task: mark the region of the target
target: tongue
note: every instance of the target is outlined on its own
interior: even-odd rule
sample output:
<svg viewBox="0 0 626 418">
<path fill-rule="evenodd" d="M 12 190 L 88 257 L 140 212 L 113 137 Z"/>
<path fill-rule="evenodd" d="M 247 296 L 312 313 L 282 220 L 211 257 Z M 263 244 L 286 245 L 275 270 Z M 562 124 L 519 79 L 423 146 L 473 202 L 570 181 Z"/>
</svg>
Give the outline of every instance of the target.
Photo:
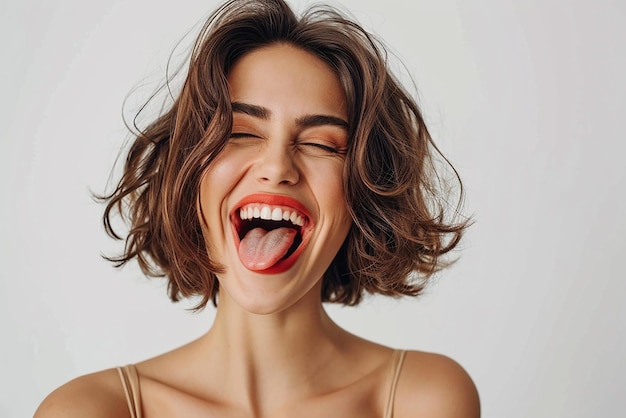
<svg viewBox="0 0 626 418">
<path fill-rule="evenodd" d="M 239 248 L 239 257 L 244 266 L 250 270 L 257 271 L 264 270 L 271 267 L 284 257 L 292 245 L 297 232 L 294 228 L 281 227 L 270 231 L 260 228 L 255 228 L 248 232 L 245 237 L 241 240 Z"/>
</svg>

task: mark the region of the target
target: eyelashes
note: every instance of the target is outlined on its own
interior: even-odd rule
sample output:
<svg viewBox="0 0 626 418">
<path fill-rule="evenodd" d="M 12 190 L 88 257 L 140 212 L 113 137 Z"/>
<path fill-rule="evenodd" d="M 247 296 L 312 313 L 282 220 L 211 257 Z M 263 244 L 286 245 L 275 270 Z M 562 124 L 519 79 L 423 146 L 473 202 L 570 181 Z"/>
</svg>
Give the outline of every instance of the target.
<svg viewBox="0 0 626 418">
<path fill-rule="evenodd" d="M 326 140 L 320 140 L 318 141 L 308 138 L 305 140 L 296 140 L 293 145 L 308 155 L 346 155 L 346 150 L 337 146 Z M 257 145 L 259 142 L 264 141 L 264 138 L 256 134 L 245 132 L 234 132 L 230 134 L 230 142 L 241 145 Z"/>
<path fill-rule="evenodd" d="M 260 140 L 262 138 L 258 136 L 250 133 L 238 133 L 234 132 L 230 134 L 229 138 L 232 139 L 240 139 L 249 138 L 253 139 L 255 138 Z"/>
<path fill-rule="evenodd" d="M 333 146 L 330 146 L 322 143 L 312 142 L 305 142 L 300 144 L 301 145 L 310 147 L 315 148 L 324 152 L 332 154 L 341 154 L 345 153 L 345 151 Z"/>
</svg>

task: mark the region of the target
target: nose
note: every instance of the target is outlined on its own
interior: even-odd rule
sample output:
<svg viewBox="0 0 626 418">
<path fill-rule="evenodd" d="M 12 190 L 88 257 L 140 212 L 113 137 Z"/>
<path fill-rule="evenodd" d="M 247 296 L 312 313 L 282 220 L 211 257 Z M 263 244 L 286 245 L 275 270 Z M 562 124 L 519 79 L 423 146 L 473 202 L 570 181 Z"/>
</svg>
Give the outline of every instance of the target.
<svg viewBox="0 0 626 418">
<path fill-rule="evenodd" d="M 298 183 L 300 174 L 294 159 L 293 153 L 289 146 L 286 146 L 275 141 L 269 140 L 269 144 L 259 151 L 258 159 L 254 169 L 254 173 L 258 181 L 267 185 L 294 185 Z"/>
</svg>

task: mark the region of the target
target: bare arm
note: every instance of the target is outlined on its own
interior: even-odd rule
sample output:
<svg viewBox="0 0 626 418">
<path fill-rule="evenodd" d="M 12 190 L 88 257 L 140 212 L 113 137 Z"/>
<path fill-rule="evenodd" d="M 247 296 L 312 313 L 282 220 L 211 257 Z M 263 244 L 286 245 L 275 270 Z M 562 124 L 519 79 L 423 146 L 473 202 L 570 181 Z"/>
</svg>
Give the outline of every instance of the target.
<svg viewBox="0 0 626 418">
<path fill-rule="evenodd" d="M 418 417 L 441 418 L 480 418 L 480 404 L 477 389 L 469 375 L 459 364 L 447 357 L 435 354 L 414 352 L 408 352 L 398 386 L 395 405 L 394 418 L 414 418 Z"/>
<path fill-rule="evenodd" d="M 111 369 L 77 378 L 58 388 L 45 398 L 35 413 L 34 418 L 76 418 L 80 417 L 97 418 L 121 418 L 130 416 L 126 403 L 122 387 L 115 369 Z"/>
</svg>

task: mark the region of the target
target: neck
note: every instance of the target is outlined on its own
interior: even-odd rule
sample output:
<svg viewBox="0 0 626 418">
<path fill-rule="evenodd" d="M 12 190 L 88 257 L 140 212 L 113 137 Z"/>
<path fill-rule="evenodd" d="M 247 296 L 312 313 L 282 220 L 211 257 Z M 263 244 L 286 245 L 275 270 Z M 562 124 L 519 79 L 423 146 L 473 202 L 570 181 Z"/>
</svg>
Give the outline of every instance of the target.
<svg viewBox="0 0 626 418">
<path fill-rule="evenodd" d="M 220 295 L 220 301 L 214 324 L 201 343 L 206 353 L 210 353 L 209 363 L 215 373 L 220 376 L 223 384 L 230 386 L 244 399 L 237 399 L 249 404 L 251 409 L 262 410 L 271 410 L 273 400 L 277 405 L 283 400 L 306 395 L 320 390 L 317 382 L 329 380 L 322 378 L 332 365 L 331 359 L 342 357 L 342 352 L 349 334 L 339 328 L 327 315 L 320 301 L 319 296 L 304 298 L 294 305 L 280 312 L 260 315 L 244 311 L 226 295 Z M 294 394 L 296 387 L 300 394 Z"/>
</svg>

